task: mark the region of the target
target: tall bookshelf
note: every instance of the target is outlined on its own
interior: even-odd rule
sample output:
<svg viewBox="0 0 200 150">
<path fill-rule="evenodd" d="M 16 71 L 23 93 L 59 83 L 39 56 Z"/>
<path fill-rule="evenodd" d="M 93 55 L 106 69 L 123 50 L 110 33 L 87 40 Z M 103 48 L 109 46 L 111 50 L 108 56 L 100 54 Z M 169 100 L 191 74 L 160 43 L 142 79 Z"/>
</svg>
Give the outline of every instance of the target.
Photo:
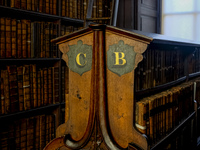
<svg viewBox="0 0 200 150">
<path fill-rule="evenodd" d="M 59 36 L 70 33 L 83 27 L 84 20 L 83 16 L 84 12 L 77 12 L 77 15 L 81 13 L 81 17 L 79 16 L 63 15 L 63 10 L 66 5 L 63 8 L 63 0 L 0 0 L 0 28 L 1 45 L 0 49 L 1 89 L 0 118 L 0 122 L 4 122 L 0 130 L 0 149 L 43 149 L 48 142 L 55 137 L 55 130 L 64 120 L 62 116 L 62 111 L 64 107 L 64 85 L 64 74 L 67 69 L 63 65 L 61 56 L 56 45 L 51 43 L 50 40 Z M 86 0 L 84 5 L 80 5 L 83 11 L 86 7 Z M 73 7 L 73 9 L 69 11 L 78 11 L 76 7 Z M 68 4 L 72 4 L 73 1 L 68 0 Z M 73 5 L 78 5 L 78 3 Z"/>
</svg>

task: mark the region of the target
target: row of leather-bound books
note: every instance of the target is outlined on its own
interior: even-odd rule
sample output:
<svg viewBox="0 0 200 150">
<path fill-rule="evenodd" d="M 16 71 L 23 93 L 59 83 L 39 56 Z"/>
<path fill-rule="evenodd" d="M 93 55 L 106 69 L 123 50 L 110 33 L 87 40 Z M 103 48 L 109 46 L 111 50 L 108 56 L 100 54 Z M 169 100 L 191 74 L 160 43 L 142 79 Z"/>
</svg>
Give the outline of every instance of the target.
<svg viewBox="0 0 200 150">
<path fill-rule="evenodd" d="M 88 1 L 90 0 L 0 0 L 0 5 L 15 8 L 32 11 L 49 14 L 55 15 L 59 15 L 58 9 L 59 5 L 60 2 L 61 4 L 61 16 L 66 17 L 80 19 L 85 19 L 87 13 Z M 112 6 L 112 0 L 94 0 L 92 16 L 96 18 L 107 17 L 109 17 Z"/>
<path fill-rule="evenodd" d="M 58 23 L 37 21 L 32 22 L 29 20 L 19 20 L 11 18 L 6 18 L 2 17 L 1 19 L 0 17 L 0 33 L 1 31 L 0 38 L 0 58 L 36 58 L 34 57 L 41 58 L 57 58 L 58 56 L 58 49 L 56 45 L 56 44 L 51 42 L 51 39 L 55 38 L 59 36 L 59 28 Z M 68 34 L 80 28 L 76 27 L 62 25 L 61 28 L 61 35 L 64 34 Z"/>
<path fill-rule="evenodd" d="M 143 54 L 144 60 L 138 64 L 138 66 L 135 71 L 135 87 L 136 91 L 138 91 L 152 88 L 161 85 L 174 81 L 181 78 L 185 76 L 185 71 L 189 73 L 193 73 L 198 72 L 200 71 L 200 49 L 197 49 L 192 55 L 191 53 L 191 57 L 188 57 L 188 61 L 187 65 L 188 66 L 184 65 L 186 57 L 184 56 L 182 51 L 180 50 L 169 51 L 165 51 L 157 49 L 149 49 Z"/>
<path fill-rule="evenodd" d="M 60 102 L 59 99 L 59 68 L 57 67 L 40 68 L 36 68 L 36 64 L 32 64 L 30 65 L 17 66 L 15 65 L 9 66 L 8 65 L 6 69 L 1 70 L 1 94 L 0 113 L 1 115 L 6 114 L 14 113 L 20 111 L 24 111 L 35 108 L 48 105 L 51 104 L 55 104 Z"/>
<path fill-rule="evenodd" d="M 184 59 L 183 54 L 180 50 L 172 51 L 164 51 L 157 49 L 149 49 L 143 54 L 144 60 L 138 64 L 138 66 L 135 71 L 135 90 L 138 91 L 152 88 L 169 82 L 174 81 L 184 76 Z"/>
<path fill-rule="evenodd" d="M 136 101 L 135 125 L 138 130 L 142 133 L 147 135 L 151 143 L 154 144 L 160 140 L 162 138 L 168 134 L 176 127 L 186 118 L 194 111 L 194 98 L 199 100 L 200 96 L 200 93 L 198 92 L 194 95 L 195 91 L 199 91 L 200 89 L 200 78 L 198 78 L 187 82 L 185 82 L 181 84 L 171 88 L 167 90 L 148 97 L 143 98 L 137 102 Z"/>
<path fill-rule="evenodd" d="M 19 120 L 12 121 L 5 123 L 1 123 L 0 128 L 0 149 L 3 150 L 23 150 L 30 149 L 28 150 L 35 149 L 43 149 L 48 142 L 52 140 L 55 136 L 55 119 L 54 115 L 39 115 L 41 116 L 36 116 L 28 118 L 24 118 Z"/>
</svg>

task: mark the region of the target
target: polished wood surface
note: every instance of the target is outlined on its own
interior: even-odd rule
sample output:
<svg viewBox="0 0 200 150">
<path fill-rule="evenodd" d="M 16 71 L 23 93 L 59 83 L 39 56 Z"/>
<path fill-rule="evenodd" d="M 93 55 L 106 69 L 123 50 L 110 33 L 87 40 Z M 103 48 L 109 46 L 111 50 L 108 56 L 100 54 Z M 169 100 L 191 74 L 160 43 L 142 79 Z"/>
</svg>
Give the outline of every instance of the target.
<svg viewBox="0 0 200 150">
<path fill-rule="evenodd" d="M 152 39 L 144 36 L 109 26 L 101 25 L 91 25 L 88 30 L 87 28 L 75 34 L 59 38 L 55 40 L 59 45 L 59 48 L 63 54 L 63 58 L 69 67 L 69 93 L 67 93 L 66 104 L 66 108 L 65 123 L 58 127 L 56 134 L 58 138 L 50 142 L 45 149 L 51 148 L 57 150 L 60 146 L 63 149 L 113 149 L 117 150 L 126 149 L 148 149 L 147 139 L 136 130 L 133 125 L 134 121 L 134 70 L 139 62 L 143 59 L 142 54 L 146 49 L 147 45 Z M 89 54 L 82 50 L 82 47 L 88 47 L 92 46 L 92 67 L 86 70 L 83 69 L 90 61 L 88 58 Z M 84 71 L 80 73 L 79 70 L 74 69 L 75 65 L 80 67 Z M 69 54 L 74 54 L 76 50 L 77 52 L 74 57 Z M 127 55 L 135 56 L 133 58 Z M 74 60 L 74 64 L 70 62 Z"/>
</svg>

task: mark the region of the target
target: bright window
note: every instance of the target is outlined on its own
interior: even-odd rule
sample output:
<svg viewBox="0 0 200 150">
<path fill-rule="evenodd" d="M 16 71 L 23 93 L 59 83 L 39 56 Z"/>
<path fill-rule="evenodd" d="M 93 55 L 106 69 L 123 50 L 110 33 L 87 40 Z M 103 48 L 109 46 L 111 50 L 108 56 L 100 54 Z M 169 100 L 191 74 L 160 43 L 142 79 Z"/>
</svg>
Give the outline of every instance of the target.
<svg viewBox="0 0 200 150">
<path fill-rule="evenodd" d="M 163 0 L 162 19 L 163 20 L 162 25 L 162 34 L 169 36 L 178 37 L 186 39 L 200 41 L 200 0 Z"/>
</svg>

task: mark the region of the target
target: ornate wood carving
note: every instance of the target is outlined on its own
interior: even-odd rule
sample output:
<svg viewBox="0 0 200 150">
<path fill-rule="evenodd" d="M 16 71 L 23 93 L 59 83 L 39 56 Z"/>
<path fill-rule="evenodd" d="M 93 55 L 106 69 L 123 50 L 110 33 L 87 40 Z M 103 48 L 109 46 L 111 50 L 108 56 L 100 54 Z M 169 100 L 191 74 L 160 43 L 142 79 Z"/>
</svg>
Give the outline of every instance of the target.
<svg viewBox="0 0 200 150">
<path fill-rule="evenodd" d="M 56 135 L 58 138 L 48 144 L 45 149 L 50 149 L 57 144 L 57 148 L 62 147 L 62 149 L 100 149 L 107 150 L 137 149 L 148 149 L 147 139 L 136 130 L 133 125 L 134 121 L 134 70 L 142 59 L 142 54 L 146 49 L 147 45 L 151 40 L 150 38 L 115 28 L 110 26 L 100 25 L 91 25 L 90 29 L 85 29 L 81 31 L 82 34 L 75 33 L 71 35 L 53 40 L 59 44 L 59 48 L 63 54 L 63 58 L 69 66 L 69 92 L 66 101 L 66 123 L 58 127 Z M 87 49 L 81 49 L 81 54 L 77 50 L 76 56 L 71 57 L 68 54 L 72 45 L 77 45 L 77 43 L 88 46 L 92 45 L 92 68 L 80 73 L 75 70 L 71 69 L 71 67 L 84 67 L 88 61 L 87 56 L 89 56 Z M 69 62 L 73 61 L 78 66 L 70 66 Z"/>
</svg>

